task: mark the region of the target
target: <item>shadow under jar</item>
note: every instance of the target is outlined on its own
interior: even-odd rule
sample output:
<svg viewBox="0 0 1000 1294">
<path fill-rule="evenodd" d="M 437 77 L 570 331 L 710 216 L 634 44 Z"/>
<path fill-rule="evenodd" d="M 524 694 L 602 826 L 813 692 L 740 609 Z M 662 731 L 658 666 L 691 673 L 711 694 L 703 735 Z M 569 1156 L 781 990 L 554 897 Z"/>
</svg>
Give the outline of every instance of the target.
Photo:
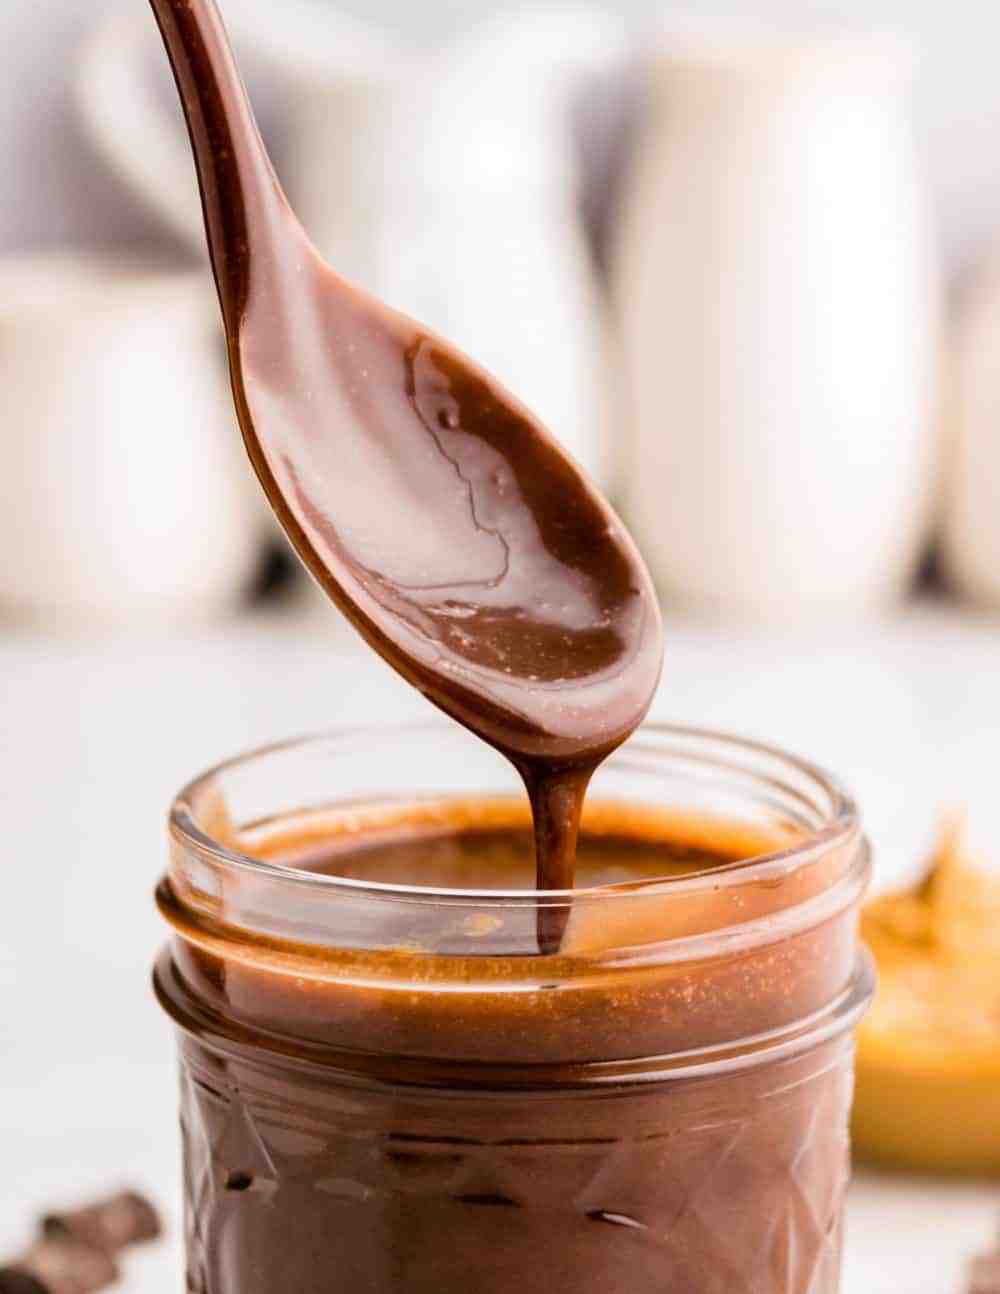
<svg viewBox="0 0 1000 1294">
<path fill-rule="evenodd" d="M 857 910 L 870 868 L 854 805 L 824 773 L 772 749 L 711 733 L 649 726 L 596 775 L 582 826 L 577 890 L 533 892 L 527 809 L 503 761 L 457 728 L 436 725 L 344 732 L 247 755 L 191 783 L 172 807 L 170 864 L 157 898 L 173 932 L 154 973 L 158 997 L 180 1029 L 188 1292 L 192 1294 L 790 1294 L 833 1294 L 837 1290 L 853 1054 L 851 1030 L 872 994 L 872 969 L 857 940 Z M 537 953 L 538 905 L 569 909 L 559 953 Z"/>
</svg>

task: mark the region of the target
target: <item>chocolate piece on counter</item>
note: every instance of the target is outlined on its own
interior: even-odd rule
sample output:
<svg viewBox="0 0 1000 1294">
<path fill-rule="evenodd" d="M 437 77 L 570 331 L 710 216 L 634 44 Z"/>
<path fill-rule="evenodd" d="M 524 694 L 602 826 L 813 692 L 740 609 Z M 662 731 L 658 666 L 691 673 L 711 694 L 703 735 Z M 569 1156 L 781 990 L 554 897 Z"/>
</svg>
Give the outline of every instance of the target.
<svg viewBox="0 0 1000 1294">
<path fill-rule="evenodd" d="M 92 1205 L 71 1211 L 47 1214 L 41 1221 L 42 1232 L 45 1237 L 54 1240 L 69 1239 L 114 1254 L 129 1246 L 154 1240 L 160 1235 L 161 1227 L 155 1208 L 144 1196 L 132 1191 L 126 1191 Z"/>
<path fill-rule="evenodd" d="M 0 1268 L 0 1294 L 94 1294 L 116 1282 L 119 1275 L 118 1267 L 109 1253 L 72 1239 L 43 1239 L 24 1255 L 8 1266 Z"/>
<path fill-rule="evenodd" d="M 10 1268 L 0 1269 L 0 1294 L 46 1294 L 46 1289 L 35 1277 Z"/>
<path fill-rule="evenodd" d="M 1000 1294 L 1000 1251 L 995 1251 L 976 1258 L 971 1265 L 970 1274 L 969 1294 Z"/>
</svg>

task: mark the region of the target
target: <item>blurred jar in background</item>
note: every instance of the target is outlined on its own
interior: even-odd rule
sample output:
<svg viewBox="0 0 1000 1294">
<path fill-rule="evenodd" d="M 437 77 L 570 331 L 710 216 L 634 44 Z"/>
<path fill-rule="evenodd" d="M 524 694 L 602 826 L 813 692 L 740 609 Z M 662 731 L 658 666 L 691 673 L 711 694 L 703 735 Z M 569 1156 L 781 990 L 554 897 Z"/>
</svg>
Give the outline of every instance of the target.
<svg viewBox="0 0 1000 1294">
<path fill-rule="evenodd" d="M 0 609 L 17 614 L 72 619 L 184 621 L 234 607 L 254 576 L 259 556 L 262 512 L 235 425 L 209 280 L 203 275 L 66 255 L 5 260 L 0 266 L 0 415 L 4 469 L 0 478 Z"/>
<path fill-rule="evenodd" d="M 647 118 L 628 185 L 614 264 L 632 422 L 620 466 L 624 509 L 669 605 L 758 620 L 873 613 L 893 604 L 907 588 L 927 535 L 934 474 L 932 423 L 937 322 L 937 289 L 924 196 L 915 168 L 907 105 L 913 60 L 910 50 L 888 37 L 805 38 L 709 27 L 665 36 L 650 63 Z"/>
<path fill-rule="evenodd" d="M 628 51 L 624 27 L 617 19 L 588 9 L 534 9 L 479 25 L 412 67 L 410 76 L 389 95 L 343 81 L 343 109 L 327 120 L 326 153 L 324 220 L 319 244 L 332 263 L 379 297 L 456 342 L 522 399 L 593 476 L 604 481 L 608 379 L 603 298 L 597 286 L 583 223 L 571 109 L 581 84 Z"/>
<path fill-rule="evenodd" d="M 987 606 L 1000 607 L 1000 252 L 995 250 L 976 278 L 960 312 L 950 349 L 947 400 L 947 447 L 943 541 L 944 563 L 948 577 L 967 598 Z"/>
</svg>

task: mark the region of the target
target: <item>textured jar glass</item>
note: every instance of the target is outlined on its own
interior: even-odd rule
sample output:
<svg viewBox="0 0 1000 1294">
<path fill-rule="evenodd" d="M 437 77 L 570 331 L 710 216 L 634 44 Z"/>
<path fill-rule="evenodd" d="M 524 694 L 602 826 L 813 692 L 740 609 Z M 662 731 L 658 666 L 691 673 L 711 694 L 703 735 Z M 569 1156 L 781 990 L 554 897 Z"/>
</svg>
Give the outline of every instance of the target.
<svg viewBox="0 0 1000 1294">
<path fill-rule="evenodd" d="M 839 1281 L 841 1207 L 848 1174 L 847 1122 L 852 1084 L 852 1028 L 872 995 L 871 965 L 857 943 L 857 910 L 871 867 L 853 803 L 825 773 L 772 749 L 706 732 L 647 726 L 596 774 L 590 798 L 759 830 L 789 841 L 776 851 L 695 875 L 547 894 L 414 888 L 349 880 L 253 859 L 253 842 L 284 823 L 319 832 L 330 814 L 359 833 L 392 803 L 406 822 L 451 798 L 517 794 L 516 778 L 500 758 L 451 724 L 347 731 L 254 753 L 224 765 L 187 786 L 172 807 L 170 865 L 157 897 L 173 933 L 155 968 L 157 995 L 180 1029 L 188 1294 L 700 1294 L 835 1294 Z M 568 909 L 560 953 L 540 957 L 536 940 L 538 905 Z"/>
</svg>

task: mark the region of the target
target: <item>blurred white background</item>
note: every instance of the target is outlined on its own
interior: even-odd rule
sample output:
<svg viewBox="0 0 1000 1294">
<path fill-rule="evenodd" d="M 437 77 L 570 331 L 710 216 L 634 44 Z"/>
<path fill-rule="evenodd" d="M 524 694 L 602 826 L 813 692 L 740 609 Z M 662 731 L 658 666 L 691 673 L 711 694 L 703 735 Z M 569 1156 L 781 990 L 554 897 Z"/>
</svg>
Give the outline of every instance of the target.
<svg viewBox="0 0 1000 1294">
<path fill-rule="evenodd" d="M 919 142 L 927 163 L 947 264 L 957 270 L 993 236 L 1000 221 L 1000 170 L 990 163 L 1000 124 L 1000 96 L 996 91 L 995 51 L 1000 41 L 1000 10 L 983 0 L 964 0 L 948 6 L 929 0 L 739 0 L 712 5 L 663 4 L 655 0 L 618 0 L 613 9 L 638 25 L 694 14 L 767 20 L 799 29 L 815 24 L 885 27 L 911 34 L 925 54 L 914 106 Z M 65 241 L 117 244 L 121 238 L 144 241 L 161 233 L 162 228 L 109 182 L 82 141 L 68 104 L 66 74 L 79 39 L 104 10 L 135 8 L 139 0 L 97 0 L 83 7 L 74 0 L 7 0 L 0 12 L 0 41 L 8 54 L 0 90 L 0 164 L 8 180 L 0 194 L 0 247 L 11 248 Z M 409 39 L 429 44 L 503 8 L 513 11 L 526 6 L 496 4 L 494 0 L 432 0 L 416 6 L 405 0 L 343 0 L 336 8 Z"/>
</svg>

